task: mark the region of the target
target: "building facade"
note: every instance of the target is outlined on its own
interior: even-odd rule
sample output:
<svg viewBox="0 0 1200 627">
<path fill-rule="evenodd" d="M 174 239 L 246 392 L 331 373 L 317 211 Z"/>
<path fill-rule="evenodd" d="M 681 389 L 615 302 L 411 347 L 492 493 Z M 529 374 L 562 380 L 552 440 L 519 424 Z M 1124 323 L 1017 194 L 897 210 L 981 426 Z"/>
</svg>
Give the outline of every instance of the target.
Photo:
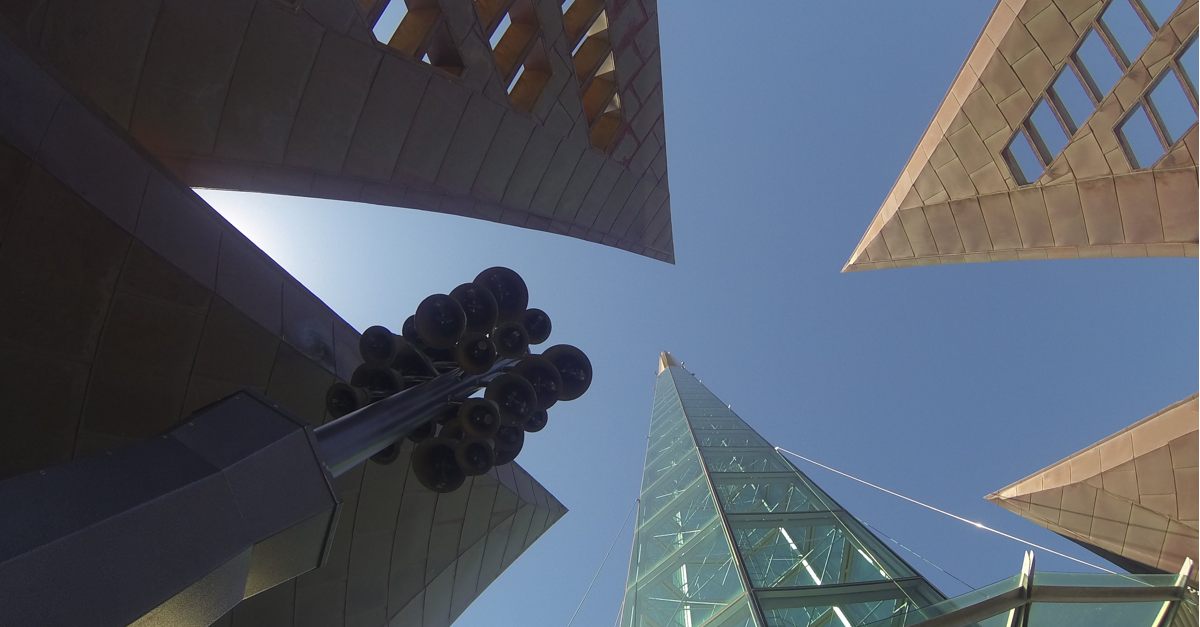
<svg viewBox="0 0 1200 627">
<path fill-rule="evenodd" d="M 668 353 L 660 356 L 629 572 L 619 622 L 622 627 L 1153 627 L 1194 627 L 1197 619 L 1196 591 L 1187 587 L 1195 565 L 1186 557 L 1174 572 L 1132 575 L 1113 573 L 1035 573 L 1033 552 L 1027 552 L 1019 573 L 949 600 L 795 467 Z"/>
<path fill-rule="evenodd" d="M 864 625 L 936 603 L 945 597 L 774 449 L 669 354 L 664 352 L 660 359 L 635 535 L 620 623 L 623 627 L 671 625 L 729 627 L 824 625 Z"/>
<path fill-rule="evenodd" d="M 1196 256 L 1197 252 L 1197 0 L 1000 0 L 917 146 L 842 271 L 854 271 L 964 262 L 1099 257 Z"/>
<path fill-rule="evenodd" d="M 328 421 L 323 392 L 335 381 L 346 381 L 359 363 L 358 332 L 189 189 L 199 185 L 393 204 L 466 215 L 593 240 L 668 261 L 672 260 L 655 3 L 577 0 L 567 8 L 556 2 L 281 0 L 53 2 L 0 4 L 0 319 L 0 479 L 151 438 L 177 424 L 193 411 L 242 389 L 256 390 L 311 426 Z M 432 494 L 408 474 L 408 444 L 393 466 L 367 464 L 335 480 L 342 508 L 326 566 L 243 601 L 219 625 L 447 625 L 567 509 L 516 462 L 495 469 L 450 494 Z M 433 18 L 420 52 L 376 39 L 384 11 L 403 5 L 395 30 Z M 462 63 L 456 73 L 437 41 L 448 32 Z"/>
<path fill-rule="evenodd" d="M 1177 573 L 1185 561 L 1200 562 L 1200 529 L 1197 499 L 1197 468 L 1198 442 L 1197 398 L 1196 394 L 1159 411 L 1110 436 L 987 496 L 987 500 L 1084 546 L 1133 573 Z"/>
<path fill-rule="evenodd" d="M 73 88 L 187 185 L 355 201 L 449 213 L 580 238 L 673 262 L 656 0 L 226 0 L 199 3 L 176 0 L 122 0 L 101 3 L 51 0 L 3 3 L 0 13 L 14 33 L 35 48 Z"/>
<path fill-rule="evenodd" d="M 1197 145 L 1197 0 L 1000 0 L 919 143 L 842 271 L 854 271 L 966 262 L 1097 257 L 1196 257 L 1198 228 Z M 1175 572 L 1185 557 L 1197 558 L 1195 512 L 1198 491 L 1194 457 L 1182 443 L 1167 450 L 1167 438 L 1137 451 L 1115 445 L 1158 429 L 1143 423 L 1167 424 L 1167 416 L 1144 420 L 1092 447 L 986 497 L 990 500 L 1067 537 L 1126 567 L 1151 572 Z M 1198 416 L 1194 395 L 1163 411 L 1191 427 L 1172 436 L 1194 438 Z M 1135 466 L 1149 479 L 1138 483 Z M 1109 458 L 1100 466 L 1099 451 Z"/>
</svg>

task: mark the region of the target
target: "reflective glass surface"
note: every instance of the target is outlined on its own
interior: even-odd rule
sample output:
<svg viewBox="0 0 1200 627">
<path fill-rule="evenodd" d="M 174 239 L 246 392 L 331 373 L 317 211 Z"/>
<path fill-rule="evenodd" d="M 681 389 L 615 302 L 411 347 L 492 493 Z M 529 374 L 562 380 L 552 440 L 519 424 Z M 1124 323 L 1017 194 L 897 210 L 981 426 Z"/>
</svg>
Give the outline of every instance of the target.
<svg viewBox="0 0 1200 627">
<path fill-rule="evenodd" d="M 788 470 L 788 465 L 773 449 L 767 448 L 757 449 L 707 449 L 704 456 L 709 472 L 771 472 Z"/>
<path fill-rule="evenodd" d="M 1151 34 L 1146 25 L 1128 0 L 1113 0 L 1101 17 L 1101 21 L 1113 41 L 1123 56 L 1127 65 L 1139 56 L 1151 39 Z"/>
<path fill-rule="evenodd" d="M 1095 96 L 1099 99 L 1103 99 L 1112 89 L 1122 76 L 1122 70 L 1111 50 L 1104 42 L 1096 31 L 1093 29 L 1088 31 L 1076 53 L 1075 57 L 1078 64 L 1091 84 Z"/>
<path fill-rule="evenodd" d="M 740 517 L 732 518 L 733 534 L 753 586 L 759 588 L 810 586 L 876 581 L 914 576 L 913 572 L 892 557 L 889 552 L 859 528 L 853 534 L 847 524 L 832 513 L 820 513 L 768 518 Z"/>
<path fill-rule="evenodd" d="M 766 442 L 753 431 L 745 430 L 712 430 L 696 433 L 696 439 L 699 447 L 741 447 L 768 446 Z"/>
<path fill-rule="evenodd" d="M 1194 626 L 1195 594 L 1175 587 L 1176 575 L 1135 575 L 1088 573 L 1040 573 L 1034 572 L 1031 589 L 1033 595 L 1031 600 L 1020 590 L 1022 577 L 1017 575 L 963 595 L 911 611 L 905 614 L 869 623 L 868 627 L 904 627 L 923 624 L 927 620 L 948 615 L 960 611 L 972 612 L 973 607 L 1014 607 L 1021 610 L 1028 603 L 1029 619 L 1025 624 L 1034 627 L 1154 627 L 1166 600 L 1181 598 L 1171 627 Z M 984 627 L 1000 627 L 1008 624 L 1009 609 L 1004 610 L 986 620 L 970 623 Z M 1111 599 L 1097 603 L 1095 593 L 1085 592 L 1089 588 L 1110 588 L 1101 597 Z M 1144 601 L 1146 594 L 1155 595 L 1156 600 Z M 1060 602 L 1079 595 L 1078 602 Z M 1002 598 L 1007 600 L 997 605 L 994 601 Z M 1122 588 L 1130 589 L 1127 595 L 1122 592 Z"/>
<path fill-rule="evenodd" d="M 757 627 L 750 612 L 748 597 L 699 455 L 684 406 L 692 402 L 703 403 L 707 413 L 721 412 L 720 422 L 745 427 L 729 410 L 700 389 L 682 398 L 669 370 L 659 376 L 656 386 L 634 545 L 621 620 L 625 626 L 701 625 L 708 624 L 735 627 Z"/>
<path fill-rule="evenodd" d="M 1163 607 L 1163 602 L 1129 603 L 1035 603 L 1031 606 L 1028 623 L 1030 627 L 1114 627 L 1153 626 L 1159 610 Z"/>
<path fill-rule="evenodd" d="M 907 582 L 903 585 L 865 586 L 865 590 L 826 594 L 795 596 L 788 598 L 779 598 L 760 593 L 759 598 L 768 627 L 814 626 L 845 627 L 871 624 L 888 625 L 894 620 L 902 620 L 905 613 L 930 602 L 932 598 L 929 587 L 919 582 Z"/>
<path fill-rule="evenodd" d="M 627 591 L 625 624 L 634 626 L 701 625 L 727 607 L 744 599 L 745 592 L 737 572 L 737 566 L 723 534 L 715 527 L 699 537 L 664 563 L 640 576 L 632 591 Z"/>
<path fill-rule="evenodd" d="M 1153 109 L 1160 122 L 1170 144 L 1177 142 L 1189 128 L 1197 122 L 1196 112 L 1185 92 L 1179 76 L 1173 69 L 1168 69 L 1149 93 L 1148 98 Z"/>
<path fill-rule="evenodd" d="M 945 615 L 1011 592 L 1019 588 L 1021 578 L 1018 574 L 1011 577 L 953 598 L 911 611 L 896 623 L 886 622 L 871 624 L 871 627 L 887 625 L 895 627 L 903 627 L 909 625 L 914 625 L 931 618 Z M 1006 618 L 1008 613 L 1006 610 L 1001 616 Z M 1007 622 L 1000 622 L 996 625 L 1005 625 Z M 991 623 L 985 622 L 985 624 L 991 627 Z"/>
<path fill-rule="evenodd" d="M 748 429 L 747 425 L 739 420 L 715 418 L 697 418 L 690 421 L 692 428 L 698 431 L 703 430 L 725 430 Z"/>
<path fill-rule="evenodd" d="M 621 620 L 624 627 L 747 627 L 827 625 L 843 627 L 839 615 L 858 624 L 936 602 L 942 597 L 844 511 L 687 371 L 674 366 L 660 374 L 656 386 L 638 516 Z M 760 606 L 760 594 L 769 594 L 769 611 Z M 841 584 L 832 594 L 820 587 Z"/>
<path fill-rule="evenodd" d="M 1139 104 L 1133 108 L 1126 119 L 1118 128 L 1118 134 L 1127 147 L 1127 155 L 1135 168 L 1145 168 L 1150 166 L 1164 154 L 1164 148 L 1152 124 L 1144 107 Z"/>
<path fill-rule="evenodd" d="M 751 476 L 723 476 L 716 480 L 716 489 L 725 512 L 729 514 L 746 513 L 782 513 L 816 511 L 828 511 L 833 503 L 813 486 L 806 485 L 792 476 Z"/>
</svg>

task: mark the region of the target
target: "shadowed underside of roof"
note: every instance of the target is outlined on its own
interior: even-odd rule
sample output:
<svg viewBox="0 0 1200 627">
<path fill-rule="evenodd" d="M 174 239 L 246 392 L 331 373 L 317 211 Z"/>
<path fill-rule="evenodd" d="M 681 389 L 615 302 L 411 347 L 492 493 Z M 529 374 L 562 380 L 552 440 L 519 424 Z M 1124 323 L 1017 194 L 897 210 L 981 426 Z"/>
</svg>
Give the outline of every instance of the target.
<svg viewBox="0 0 1200 627">
<path fill-rule="evenodd" d="M 576 0 L 566 12 L 560 0 L 521 0 L 513 4 L 472 1 L 348 0 L 84 3 L 52 0 L 11 4 L 0 9 L 76 88 L 191 186 L 346 200 L 455 214 L 580 238 L 669 262 L 674 260 L 667 172 L 656 0 Z M 428 24 L 433 28 L 412 49 L 377 28 L 385 10 L 407 12 L 397 33 Z"/>
<path fill-rule="evenodd" d="M 1197 561 L 1198 517 L 1198 437 L 1197 395 L 1191 395 L 1101 441 L 985 497 L 989 501 L 1083 545 L 1097 548 L 1162 572 L 1177 572 L 1186 556 Z"/>
</svg>

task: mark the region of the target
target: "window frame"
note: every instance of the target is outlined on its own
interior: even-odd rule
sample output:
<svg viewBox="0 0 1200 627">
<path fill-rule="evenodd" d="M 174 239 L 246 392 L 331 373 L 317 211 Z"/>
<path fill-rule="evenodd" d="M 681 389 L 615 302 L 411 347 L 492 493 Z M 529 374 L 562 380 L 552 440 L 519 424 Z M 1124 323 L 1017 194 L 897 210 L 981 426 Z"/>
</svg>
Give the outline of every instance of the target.
<svg viewBox="0 0 1200 627">
<path fill-rule="evenodd" d="M 1124 114 L 1117 120 L 1112 129 L 1132 170 L 1141 170 L 1153 168 L 1170 153 L 1173 146 L 1185 140 L 1188 131 L 1184 131 L 1176 142 L 1171 142 L 1160 114 L 1150 98 L 1150 94 L 1165 80 L 1172 80 L 1167 76 L 1172 74 L 1179 83 L 1194 111 L 1200 112 L 1200 101 L 1194 88 L 1190 83 L 1181 65 L 1181 59 L 1196 40 L 1198 34 L 1194 33 L 1180 44 L 1180 52 L 1170 58 L 1160 72 L 1148 85 Z M 1126 123 L 1140 109 L 1144 109 L 1162 149 L 1162 153 L 1151 163 L 1141 164 L 1137 158 L 1123 130 Z"/>
</svg>

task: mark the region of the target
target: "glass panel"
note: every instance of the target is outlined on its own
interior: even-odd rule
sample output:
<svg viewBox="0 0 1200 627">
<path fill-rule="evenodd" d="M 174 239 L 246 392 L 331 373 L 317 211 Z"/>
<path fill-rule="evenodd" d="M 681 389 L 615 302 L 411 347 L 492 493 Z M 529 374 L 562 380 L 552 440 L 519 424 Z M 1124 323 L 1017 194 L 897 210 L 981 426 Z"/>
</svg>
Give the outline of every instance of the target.
<svg viewBox="0 0 1200 627">
<path fill-rule="evenodd" d="M 739 517 L 735 521 L 731 519 L 735 541 L 739 548 L 752 585 L 757 588 L 812 586 L 873 581 L 913 576 L 911 572 L 879 547 L 873 547 L 862 541 L 868 536 L 857 537 L 833 514 L 823 514 L 755 521 Z M 887 556 L 890 563 L 883 563 L 880 556 Z"/>
<path fill-rule="evenodd" d="M 1019 130 L 1006 150 L 1009 164 L 1020 184 L 1028 184 L 1037 180 L 1041 175 L 1044 169 L 1025 133 Z"/>
<path fill-rule="evenodd" d="M 773 449 L 748 449 L 744 450 L 726 449 L 706 449 L 704 456 L 708 469 L 712 472 L 761 472 L 784 471 L 790 468 Z"/>
<path fill-rule="evenodd" d="M 685 426 L 681 424 L 676 428 L 650 439 L 647 448 L 647 461 L 658 461 L 659 456 L 668 452 L 676 454 L 681 446 L 685 449 L 690 449 L 692 445 L 691 437 Z"/>
<path fill-rule="evenodd" d="M 1197 595 L 1193 593 L 1185 594 L 1184 598 L 1176 609 L 1175 614 L 1170 623 L 1170 627 L 1194 627 L 1200 623 L 1200 616 L 1198 616 L 1197 599 Z"/>
<path fill-rule="evenodd" d="M 691 419 L 716 418 L 731 420 L 738 419 L 736 415 L 726 407 L 699 407 L 687 406 L 686 411 Z"/>
<path fill-rule="evenodd" d="M 683 487 L 689 485 L 696 477 L 701 476 L 701 470 L 697 456 L 694 450 L 674 457 L 670 456 L 662 456 L 657 463 L 647 465 L 643 478 L 643 492 L 649 492 L 660 489 L 659 482 L 667 482 Z"/>
<path fill-rule="evenodd" d="M 1161 587 L 1174 588 L 1177 574 L 1126 574 L 1035 572 L 1034 577 L 1034 584 L 1040 586 L 1099 587 L 1129 587 L 1133 588 L 1150 587 Z"/>
<path fill-rule="evenodd" d="M 408 10 L 407 3 L 403 0 L 390 0 L 382 11 L 373 28 L 373 33 L 377 41 L 387 44 L 398 29 L 401 22 L 407 14 Z"/>
<path fill-rule="evenodd" d="M 974 605 L 1017 589 L 1020 585 L 1020 574 L 965 594 L 922 608 L 910 612 L 904 616 L 902 621 L 895 623 L 888 621 L 870 625 L 870 627 L 900 627 L 918 624 L 928 619 L 944 615 L 960 609 Z M 978 624 L 987 627 L 1007 625 L 1008 611 L 998 616 L 1004 620 L 1000 622 L 994 622 L 992 618 Z"/>
<path fill-rule="evenodd" d="M 672 517 L 679 519 L 675 522 L 682 524 L 698 515 L 709 515 L 714 511 L 706 480 L 698 476 L 690 484 L 684 485 L 666 482 L 642 493 L 642 500 L 638 520 L 639 526 L 651 521 L 659 513 L 665 511 L 672 512 Z"/>
<path fill-rule="evenodd" d="M 1160 28 L 1165 24 L 1176 8 L 1180 4 L 1178 0 L 1141 0 L 1143 6 L 1154 22 L 1156 27 Z"/>
<path fill-rule="evenodd" d="M 720 527 L 720 522 L 706 485 L 701 481 L 701 489 L 692 491 L 677 501 L 670 502 L 639 529 L 639 561 L 643 568 L 651 569 L 668 557 L 684 547 L 700 535 L 716 527 Z"/>
<path fill-rule="evenodd" d="M 1069 123 L 1072 133 L 1077 130 L 1094 111 L 1096 107 L 1084 86 L 1070 66 L 1066 66 L 1060 73 L 1058 78 L 1054 81 L 1052 89 L 1057 102 L 1061 105 L 1060 110 Z"/>
<path fill-rule="evenodd" d="M 710 622 L 704 624 L 702 627 L 758 627 L 754 618 L 748 601 L 743 602 L 740 598 L 737 602 L 731 605 L 723 612 L 719 615 L 715 616 Z"/>
<path fill-rule="evenodd" d="M 1127 65 L 1139 56 L 1151 39 L 1151 33 L 1128 0 L 1113 0 L 1101 17 L 1102 23 L 1123 56 Z"/>
<path fill-rule="evenodd" d="M 770 446 L 754 432 L 749 430 L 709 430 L 695 435 L 700 447 L 766 447 Z"/>
<path fill-rule="evenodd" d="M 1179 62 L 1194 94 L 1197 90 L 1197 84 L 1198 64 L 1200 64 L 1200 59 L 1197 52 L 1197 39 L 1193 38 L 1191 42 L 1179 57 Z"/>
<path fill-rule="evenodd" d="M 511 19 L 509 13 L 505 12 L 503 18 L 494 31 L 489 39 L 490 46 L 494 50 L 503 36 L 511 25 Z"/>
<path fill-rule="evenodd" d="M 745 594 L 729 547 L 718 525 L 713 530 L 699 538 L 683 551 L 649 573 L 636 589 L 633 607 L 626 607 L 631 614 L 630 626 L 699 626 Z"/>
<path fill-rule="evenodd" d="M 1029 123 L 1041 145 L 1045 161 L 1050 162 L 1061 152 L 1068 142 L 1068 137 L 1047 100 L 1043 97 L 1039 101 L 1030 117 Z"/>
<path fill-rule="evenodd" d="M 701 418 L 690 422 L 693 429 L 698 431 L 705 430 L 728 430 L 747 429 L 748 427 L 745 423 L 739 420 L 718 419 L 710 418 Z"/>
<path fill-rule="evenodd" d="M 1123 141 L 1127 149 L 1127 155 L 1135 168 L 1142 168 L 1149 167 L 1163 155 L 1165 150 L 1153 127 L 1145 109 L 1139 104 L 1132 110 L 1127 118 L 1118 128 L 1118 135 Z"/>
<path fill-rule="evenodd" d="M 805 485 L 795 476 L 763 478 L 749 477 L 723 477 L 717 480 L 716 488 L 725 512 L 732 514 L 743 513 L 782 513 L 820 511 L 827 511 L 835 507 L 831 500 L 826 498 L 812 487 Z"/>
<path fill-rule="evenodd" d="M 1160 79 L 1158 83 L 1149 93 L 1149 100 L 1152 108 L 1158 118 L 1170 144 L 1177 142 L 1189 128 L 1196 124 L 1197 119 L 1196 112 L 1186 94 L 1177 73 L 1172 69 L 1168 69 Z"/>
<path fill-rule="evenodd" d="M 1031 605 L 1028 624 L 1031 627 L 1154 627 L 1158 613 L 1163 606 L 1163 602 L 1125 603 L 1044 603 L 1036 602 Z"/>
<path fill-rule="evenodd" d="M 1097 99 L 1103 99 L 1112 89 L 1120 79 L 1123 73 L 1120 66 L 1107 45 L 1101 40 L 1101 36 L 1092 28 L 1084 38 L 1083 42 L 1077 50 L 1075 57 L 1080 67 L 1083 71 Z"/>
<path fill-rule="evenodd" d="M 917 586 L 905 589 L 893 584 L 872 593 L 864 594 L 855 592 L 784 599 L 760 596 L 760 604 L 769 627 L 845 627 L 879 623 L 891 627 L 899 627 L 905 624 L 903 615 L 936 598 L 924 593 Z"/>
</svg>

